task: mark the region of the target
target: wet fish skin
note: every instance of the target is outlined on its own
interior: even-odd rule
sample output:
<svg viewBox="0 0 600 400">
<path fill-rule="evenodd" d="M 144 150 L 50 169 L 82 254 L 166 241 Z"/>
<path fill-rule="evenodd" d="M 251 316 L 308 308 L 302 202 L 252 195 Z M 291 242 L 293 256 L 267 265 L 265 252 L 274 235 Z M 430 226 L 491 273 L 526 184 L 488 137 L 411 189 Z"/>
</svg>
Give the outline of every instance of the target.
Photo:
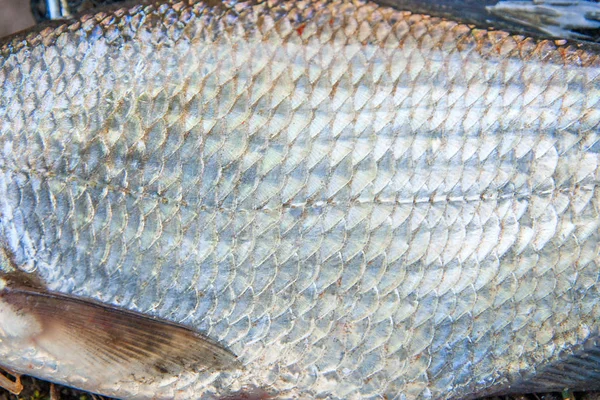
<svg viewBox="0 0 600 400">
<path fill-rule="evenodd" d="M 542 41 L 473 29 L 459 24 L 364 3 L 314 1 L 273 3 L 181 3 L 134 7 L 90 16 L 5 43 L 0 62 L 0 233 L 7 255 L 2 267 L 36 275 L 53 292 L 92 300 L 180 323 L 206 334 L 236 354 L 244 368 L 214 372 L 184 371 L 180 376 L 126 384 L 79 374 L 82 369 L 55 349 L 12 347 L 5 336 L 0 344 L 1 363 L 11 369 L 120 398 L 213 398 L 240 391 L 266 390 L 277 397 L 320 398 L 458 398 L 514 389 L 531 380 L 550 390 L 553 386 L 538 376 L 594 351 L 600 313 L 598 241 L 598 47 Z M 591 389 L 599 381 L 581 374 L 570 386 Z"/>
</svg>

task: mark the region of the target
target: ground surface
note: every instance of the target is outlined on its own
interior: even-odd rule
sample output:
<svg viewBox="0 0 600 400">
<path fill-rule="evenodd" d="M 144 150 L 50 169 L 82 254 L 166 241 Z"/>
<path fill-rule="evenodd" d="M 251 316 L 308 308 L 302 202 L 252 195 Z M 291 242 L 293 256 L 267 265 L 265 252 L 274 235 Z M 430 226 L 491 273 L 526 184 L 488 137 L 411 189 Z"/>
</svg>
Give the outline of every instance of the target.
<svg viewBox="0 0 600 400">
<path fill-rule="evenodd" d="M 23 377 L 23 383 L 25 387 L 24 391 L 19 396 L 11 395 L 0 389 L 0 400 L 50 400 L 50 386 L 48 383 L 28 377 Z M 560 393 L 549 393 L 549 394 L 515 396 L 507 396 L 490 398 L 485 400 L 600 400 L 600 393 L 575 393 L 573 397 L 564 399 Z M 111 400 L 107 398 L 92 395 L 66 387 L 59 387 L 60 396 L 60 400 Z"/>
<path fill-rule="evenodd" d="M 25 388 L 19 396 L 12 395 L 7 392 L 0 389 L 0 400 L 50 400 L 50 385 L 49 383 L 28 377 L 23 377 L 22 382 Z M 93 396 L 89 394 L 66 387 L 58 387 L 60 400 L 94 400 L 101 398 L 98 396 Z M 102 399 L 108 400 L 106 397 Z"/>
</svg>

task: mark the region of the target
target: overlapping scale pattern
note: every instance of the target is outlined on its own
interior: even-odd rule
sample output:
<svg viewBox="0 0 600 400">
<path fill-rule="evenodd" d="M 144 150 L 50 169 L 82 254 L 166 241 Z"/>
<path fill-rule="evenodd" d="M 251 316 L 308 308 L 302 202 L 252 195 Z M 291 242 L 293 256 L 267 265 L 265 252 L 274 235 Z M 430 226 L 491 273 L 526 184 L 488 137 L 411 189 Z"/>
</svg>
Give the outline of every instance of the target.
<svg viewBox="0 0 600 400">
<path fill-rule="evenodd" d="M 0 66 L 0 215 L 2 240 L 22 270 L 36 271 L 53 290 L 94 299 L 179 322 L 202 331 L 230 348 L 247 367 L 241 372 L 192 374 L 149 394 L 183 398 L 211 396 L 254 387 L 266 388 L 285 397 L 338 398 L 455 398 L 503 385 L 564 354 L 599 327 L 598 191 L 600 71 L 598 57 L 590 49 L 477 30 L 454 23 L 359 2 L 334 1 L 274 2 L 181 3 L 132 8 L 98 15 L 16 39 L 4 46 Z M 143 395 L 144 386 L 113 388 L 115 395 Z"/>
</svg>

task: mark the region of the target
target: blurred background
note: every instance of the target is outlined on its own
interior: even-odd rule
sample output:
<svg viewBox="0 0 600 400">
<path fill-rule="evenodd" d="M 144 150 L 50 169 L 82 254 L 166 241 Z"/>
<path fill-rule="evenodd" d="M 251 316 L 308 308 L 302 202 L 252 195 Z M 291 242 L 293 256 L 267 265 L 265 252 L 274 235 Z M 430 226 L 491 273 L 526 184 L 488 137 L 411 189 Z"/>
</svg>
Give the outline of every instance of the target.
<svg viewBox="0 0 600 400">
<path fill-rule="evenodd" d="M 0 37 L 25 29 L 35 24 L 35 21 L 31 13 L 29 0 L 0 0 Z"/>
</svg>

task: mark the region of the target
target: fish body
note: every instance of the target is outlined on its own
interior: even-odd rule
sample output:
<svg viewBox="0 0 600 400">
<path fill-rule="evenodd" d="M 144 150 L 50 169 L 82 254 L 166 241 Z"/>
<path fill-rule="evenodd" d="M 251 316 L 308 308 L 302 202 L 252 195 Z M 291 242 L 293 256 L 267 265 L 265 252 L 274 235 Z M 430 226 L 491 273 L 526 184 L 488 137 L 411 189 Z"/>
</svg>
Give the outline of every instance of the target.
<svg viewBox="0 0 600 400">
<path fill-rule="evenodd" d="M 3 273 L 35 276 L 36 284 L 19 286 L 4 277 L 0 288 L 0 363 L 12 370 L 119 398 L 219 398 L 239 393 L 280 398 L 458 398 L 527 389 L 590 389 L 598 386 L 600 297 L 599 198 L 600 47 L 513 36 L 363 2 L 336 1 L 206 2 L 142 5 L 84 16 L 56 27 L 34 31 L 6 42 L 0 52 L 0 227 Z M 96 315 L 113 315 L 113 309 L 172 324 L 173 338 L 185 327 L 204 336 L 216 362 L 197 369 L 181 357 L 141 375 L 120 360 L 152 350 L 141 345 L 99 351 L 104 341 L 118 343 L 119 335 L 101 335 L 130 327 Z M 171 342 L 163 329 L 143 328 L 163 340 L 163 354 L 192 348 Z M 89 343 L 87 334 L 105 339 Z M 218 363 L 232 355 L 236 363 Z M 141 341 L 154 336 L 136 332 Z"/>
</svg>

